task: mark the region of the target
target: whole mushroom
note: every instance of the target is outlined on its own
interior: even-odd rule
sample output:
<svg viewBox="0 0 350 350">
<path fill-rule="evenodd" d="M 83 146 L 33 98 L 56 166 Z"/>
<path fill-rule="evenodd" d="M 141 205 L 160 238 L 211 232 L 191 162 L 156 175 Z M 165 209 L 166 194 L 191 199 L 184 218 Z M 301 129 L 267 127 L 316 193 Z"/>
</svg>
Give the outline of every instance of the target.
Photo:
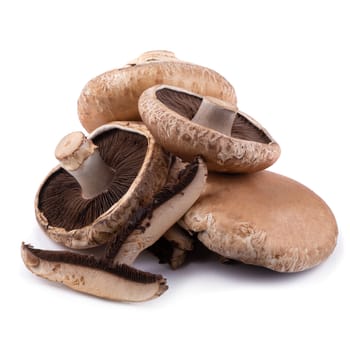
<svg viewBox="0 0 350 350">
<path fill-rule="evenodd" d="M 215 98 L 202 96 L 178 87 L 163 85 L 158 85 L 145 90 L 139 100 L 139 109 L 142 119 L 158 143 L 168 151 L 188 161 L 199 155 L 203 156 L 209 170 L 214 171 L 235 173 L 240 172 L 252 172 L 264 169 L 273 164 L 278 158 L 280 154 L 280 147 L 268 132 L 258 122 L 229 103 Z"/>
<path fill-rule="evenodd" d="M 160 147 L 144 125 L 139 122 L 115 122 L 98 128 L 87 138 L 80 132 L 72 133 L 63 138 L 56 148 L 56 157 L 60 160 L 60 165 L 51 171 L 38 190 L 35 202 L 35 211 L 38 222 L 52 239 L 71 248 L 79 249 L 92 247 L 106 243 L 128 223 L 140 208 L 152 202 L 153 197 L 165 185 L 171 160 L 171 156 Z"/>
</svg>

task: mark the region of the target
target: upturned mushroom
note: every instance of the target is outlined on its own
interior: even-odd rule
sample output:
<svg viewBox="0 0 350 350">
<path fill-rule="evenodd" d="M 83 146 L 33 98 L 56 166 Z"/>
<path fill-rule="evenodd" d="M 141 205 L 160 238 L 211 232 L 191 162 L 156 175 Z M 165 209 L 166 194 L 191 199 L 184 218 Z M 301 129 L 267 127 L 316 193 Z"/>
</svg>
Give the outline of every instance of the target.
<svg viewBox="0 0 350 350">
<path fill-rule="evenodd" d="M 87 138 L 80 132 L 72 133 L 63 138 L 56 148 L 56 156 L 62 164 L 51 171 L 40 187 L 35 200 L 35 211 L 38 222 L 52 239 L 71 248 L 88 248 L 106 243 L 128 223 L 139 209 L 151 203 L 155 194 L 165 185 L 172 157 L 156 144 L 153 137 L 141 122 L 122 122 L 108 124 L 97 129 Z"/>
<path fill-rule="evenodd" d="M 142 119 L 158 143 L 167 150 L 187 161 L 198 155 L 202 155 L 206 162 L 209 170 L 213 171 L 234 173 L 239 172 L 253 172 L 264 169 L 273 164 L 278 158 L 280 154 L 280 148 L 268 132 L 256 121 L 246 114 L 240 111 L 233 105 L 213 97 L 202 96 L 178 87 L 163 85 L 157 85 L 144 91 L 139 100 L 139 109 Z"/>
<path fill-rule="evenodd" d="M 208 68 L 182 61 L 176 58 L 173 52 L 165 51 L 151 51 L 143 54 L 124 67 L 106 72 L 90 80 L 83 89 L 78 101 L 78 112 L 80 120 L 85 129 L 89 132 L 102 125 L 112 121 L 125 120 L 140 120 L 137 104 L 141 93 L 148 88 L 157 84 L 169 84 L 181 87 L 202 95 L 208 95 L 216 97 L 235 105 L 236 97 L 234 89 L 228 81 L 216 72 Z"/>
<path fill-rule="evenodd" d="M 96 259 L 93 255 L 85 255 L 72 253 L 64 251 L 50 251 L 35 249 L 31 245 L 22 244 L 22 258 L 27 268 L 36 275 L 54 282 L 59 282 L 74 290 L 99 297 L 116 301 L 125 301 L 136 302 L 149 300 L 159 296 L 167 289 L 166 280 L 161 276 L 141 271 L 126 265 L 117 265 L 113 267 L 109 266 L 105 261 Z"/>
<path fill-rule="evenodd" d="M 295 272 L 308 269 L 321 263 L 331 254 L 336 244 L 338 232 L 336 221 L 332 212 L 325 202 L 313 192 L 301 184 L 289 178 L 267 171 L 257 173 L 240 175 L 209 173 L 205 190 L 199 199 L 185 215 L 180 222 L 181 226 L 193 233 L 197 233 L 197 238 L 209 249 L 228 259 L 238 260 L 247 264 L 258 265 L 280 272 Z"/>
</svg>

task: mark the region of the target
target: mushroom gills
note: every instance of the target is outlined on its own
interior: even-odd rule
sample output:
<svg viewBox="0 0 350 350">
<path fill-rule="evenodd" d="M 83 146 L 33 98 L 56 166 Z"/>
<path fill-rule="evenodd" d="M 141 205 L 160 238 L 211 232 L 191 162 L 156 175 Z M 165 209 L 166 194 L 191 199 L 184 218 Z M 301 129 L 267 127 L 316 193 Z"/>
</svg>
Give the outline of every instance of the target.
<svg viewBox="0 0 350 350">
<path fill-rule="evenodd" d="M 126 193 L 136 177 L 143 163 L 147 149 L 147 139 L 143 135 L 116 128 L 114 128 L 96 136 L 93 140 L 98 149 L 103 162 L 113 169 L 113 175 L 112 179 L 105 181 L 106 177 L 89 176 L 89 173 L 85 172 L 82 176 L 86 178 L 93 178 L 108 183 L 106 189 L 91 198 L 83 198 L 81 186 L 74 176 L 64 169 L 60 168 L 49 177 L 44 184 L 40 193 L 38 203 L 39 210 L 45 214 L 49 224 L 54 227 L 63 227 L 67 230 L 81 228 L 91 223 L 97 218 L 111 207 Z M 99 167 L 100 161 L 94 164 Z M 114 144 L 113 150 L 109 145 Z M 118 148 L 118 152 L 112 151 Z"/>
<path fill-rule="evenodd" d="M 261 129 L 257 127 L 252 119 L 244 113 L 239 111 L 235 111 L 233 106 L 230 106 L 225 102 L 212 97 L 202 97 L 182 91 L 168 88 L 161 88 L 156 91 L 156 97 L 165 105 L 170 109 L 184 117 L 200 125 L 213 129 L 226 135 L 234 138 L 268 144 L 273 140 Z"/>
<path fill-rule="evenodd" d="M 96 259 L 93 255 L 85 255 L 62 251 L 52 251 L 36 249 L 29 245 L 22 243 L 22 258 L 27 268 L 33 273 L 48 280 L 62 283 L 72 289 L 88 294 L 107 299 L 118 301 L 128 301 L 132 302 L 145 301 L 159 296 L 167 290 L 166 280 L 162 276 L 144 272 L 123 264 L 112 267 L 105 261 Z"/>
<path fill-rule="evenodd" d="M 148 206 L 139 211 L 135 216 L 133 222 L 109 242 L 106 249 L 106 259 L 112 261 L 116 264 L 124 263 L 130 265 L 134 262 L 138 255 L 144 250 L 156 242 L 172 225 L 176 223 L 195 202 L 199 197 L 206 183 L 207 171 L 205 163 L 198 156 L 194 161 L 181 170 L 178 175 L 178 182 L 164 187 L 159 193 L 155 195 L 153 202 Z"/>
</svg>

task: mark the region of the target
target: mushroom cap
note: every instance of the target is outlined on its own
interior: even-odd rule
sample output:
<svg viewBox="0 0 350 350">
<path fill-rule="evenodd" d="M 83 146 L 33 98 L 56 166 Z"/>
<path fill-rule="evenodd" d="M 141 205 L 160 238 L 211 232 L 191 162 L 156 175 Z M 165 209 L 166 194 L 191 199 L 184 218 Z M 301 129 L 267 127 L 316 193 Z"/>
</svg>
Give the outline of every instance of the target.
<svg viewBox="0 0 350 350">
<path fill-rule="evenodd" d="M 125 67 L 108 71 L 90 80 L 84 87 L 78 100 L 78 112 L 81 123 L 86 130 L 90 132 L 99 126 L 112 121 L 140 120 L 137 103 L 142 92 L 148 88 L 157 84 L 169 84 L 185 88 L 200 94 L 213 96 L 236 105 L 236 97 L 234 89 L 228 81 L 215 71 L 201 66 L 186 62 L 177 59 L 173 53 L 159 50 L 161 51 L 152 51 L 145 53 Z"/>
<path fill-rule="evenodd" d="M 280 272 L 293 272 L 305 270 L 319 264 L 331 254 L 336 244 L 338 231 L 335 218 L 326 203 L 312 191 L 301 184 L 289 178 L 267 171 L 252 174 L 230 175 L 209 173 L 206 188 L 201 197 L 185 215 L 180 223 L 185 228 L 194 232 L 198 232 L 198 239 L 211 250 L 227 258 L 241 261 L 248 264 L 259 265 Z"/>
<path fill-rule="evenodd" d="M 68 247 L 80 249 L 101 245 L 105 243 L 125 225 L 140 207 L 146 205 L 152 201 L 153 197 L 164 185 L 166 181 L 171 157 L 156 142 L 143 123 L 137 122 L 114 122 L 97 128 L 88 138 L 94 141 L 106 133 L 115 130 L 119 130 L 125 133 L 140 135 L 145 138 L 147 146 L 141 165 L 130 185 L 116 202 L 104 205 L 107 209 L 99 215 L 92 215 L 90 223 L 90 216 L 82 209 L 76 213 L 75 217 L 85 220 L 83 225 L 72 222 L 67 228 L 56 224 L 50 212 L 52 204 L 45 206 L 46 196 L 50 202 L 53 196 L 62 196 L 55 199 L 55 215 L 59 212 L 64 212 L 64 206 L 70 205 L 76 197 L 80 200 L 81 194 L 78 188 L 74 193 L 70 192 L 69 196 L 74 196 L 73 200 L 67 197 L 61 188 L 54 189 L 54 193 L 49 193 L 49 187 L 58 176 L 71 177 L 60 165 L 51 171 L 40 186 L 35 199 L 35 212 L 37 220 L 46 233 L 55 241 Z M 70 215 L 68 206 L 65 212 Z M 95 210 L 91 204 L 91 212 Z M 113 145 L 108 146 L 109 150 Z M 116 153 L 120 150 L 116 149 Z"/>
<path fill-rule="evenodd" d="M 280 148 L 267 131 L 255 119 L 240 111 L 236 113 L 231 132 L 231 137 L 208 127 L 192 122 L 191 120 L 200 107 L 203 97 L 183 89 L 176 87 L 164 85 L 158 85 L 145 90 L 139 100 L 139 109 L 142 119 L 157 141 L 167 150 L 187 161 L 198 155 L 202 156 L 207 163 L 208 169 L 212 171 L 235 173 L 240 172 L 255 172 L 266 168 L 271 165 L 279 158 Z M 231 105 L 232 112 L 237 110 L 235 106 Z M 227 109 L 229 104 L 221 102 Z"/>
</svg>

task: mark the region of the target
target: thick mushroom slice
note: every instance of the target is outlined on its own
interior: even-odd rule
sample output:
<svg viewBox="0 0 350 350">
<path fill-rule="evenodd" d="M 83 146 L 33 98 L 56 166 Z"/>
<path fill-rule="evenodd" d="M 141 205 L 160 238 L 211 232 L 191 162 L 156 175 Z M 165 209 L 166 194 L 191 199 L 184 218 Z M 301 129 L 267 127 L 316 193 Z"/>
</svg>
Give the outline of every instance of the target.
<svg viewBox="0 0 350 350">
<path fill-rule="evenodd" d="M 280 155 L 280 147 L 266 130 L 256 121 L 245 113 L 237 110 L 235 106 L 212 97 L 204 97 L 177 87 L 159 85 L 147 89 L 141 96 L 139 102 L 139 110 L 143 120 L 159 144 L 169 151 L 187 161 L 191 160 L 194 156 L 201 155 L 207 163 L 208 169 L 212 171 L 235 173 L 240 172 L 254 172 L 266 168 L 274 163 Z"/>
<path fill-rule="evenodd" d="M 140 120 L 137 104 L 141 93 L 148 88 L 157 84 L 169 84 L 181 87 L 202 95 L 208 95 L 216 97 L 235 105 L 236 97 L 234 89 L 228 81 L 219 74 L 211 69 L 179 60 L 172 52 L 159 50 L 147 52 L 131 62 L 125 67 L 106 72 L 90 80 L 83 89 L 78 101 L 78 112 L 80 120 L 85 129 L 90 132 L 99 126 L 112 121 L 124 120 Z"/>
<path fill-rule="evenodd" d="M 155 195 L 152 203 L 148 206 L 141 209 L 132 222 L 125 228 L 123 232 L 115 236 L 108 244 L 106 250 L 106 258 L 116 264 L 126 264 L 131 265 L 140 253 L 152 245 L 168 231 L 186 212 L 195 202 L 199 197 L 205 185 L 207 176 L 207 169 L 205 164 L 199 157 L 179 171 L 177 181 L 171 184 L 167 184 L 160 192 Z"/>
<path fill-rule="evenodd" d="M 166 280 L 161 276 L 141 271 L 126 265 L 117 265 L 112 268 L 105 262 L 101 260 L 97 260 L 93 255 L 84 255 L 61 251 L 51 251 L 35 249 L 29 245 L 22 244 L 22 258 L 27 268 L 33 273 L 39 276 L 54 282 L 60 282 L 74 290 L 99 297 L 116 301 L 125 301 L 136 302 L 145 301 L 160 296 L 163 292 L 167 290 Z"/>
<path fill-rule="evenodd" d="M 159 263 L 168 263 L 173 270 L 177 269 L 185 263 L 188 253 L 194 249 L 194 241 L 192 237 L 183 229 L 177 224 L 175 224 L 157 241 L 153 245 L 149 247 L 149 251 L 153 253 L 159 259 Z"/>
<path fill-rule="evenodd" d="M 199 199 L 185 215 L 179 223 L 186 229 L 198 233 L 197 237 L 206 247 L 224 257 L 250 264 L 262 266 L 281 272 L 295 272 L 308 269 L 321 263 L 331 254 L 336 244 L 338 231 L 336 221 L 330 209 L 324 201 L 313 192 L 301 184 L 289 178 L 267 171 L 257 173 L 240 175 L 209 173 L 205 190 Z"/>
<path fill-rule="evenodd" d="M 103 244 L 110 240 L 112 236 L 123 228 L 139 209 L 151 203 L 155 194 L 165 185 L 171 161 L 171 156 L 155 143 L 154 138 L 143 124 L 138 122 L 115 122 L 98 128 L 88 139 L 80 132 L 72 133 L 63 138 L 56 148 L 56 157 L 60 160 L 61 166 L 55 168 L 48 176 L 40 187 L 35 200 L 35 208 L 37 220 L 51 238 L 56 241 L 72 248 L 87 248 Z"/>
</svg>

